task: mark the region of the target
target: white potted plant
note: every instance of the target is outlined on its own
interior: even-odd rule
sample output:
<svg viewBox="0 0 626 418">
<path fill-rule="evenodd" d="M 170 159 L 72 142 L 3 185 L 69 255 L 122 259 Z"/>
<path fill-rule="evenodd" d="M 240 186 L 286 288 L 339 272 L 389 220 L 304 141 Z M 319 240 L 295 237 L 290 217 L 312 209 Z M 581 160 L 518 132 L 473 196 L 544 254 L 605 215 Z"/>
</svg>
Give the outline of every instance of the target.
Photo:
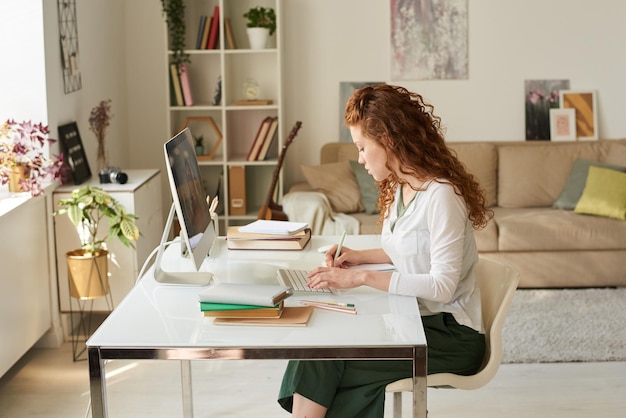
<svg viewBox="0 0 626 418">
<path fill-rule="evenodd" d="M 276 30 L 276 16 L 273 8 L 255 7 L 248 10 L 248 11 L 242 16 L 248 20 L 247 25 L 247 32 L 251 49 L 265 49 L 269 36 L 273 35 Z"/>
<path fill-rule="evenodd" d="M 81 242 L 81 248 L 71 251 L 66 254 L 70 279 L 71 296 L 80 299 L 89 299 L 107 295 L 109 291 L 108 278 L 108 252 L 106 248 L 106 239 L 117 238 L 124 246 L 133 246 L 133 242 L 139 238 L 139 230 L 135 223 L 137 216 L 127 212 L 121 204 L 100 187 L 86 186 L 73 190 L 69 199 L 64 199 L 57 202 L 60 207 L 53 215 L 67 214 L 70 220 L 76 228 Z M 108 236 L 99 236 L 99 227 L 104 219 L 108 220 L 109 229 Z"/>
</svg>

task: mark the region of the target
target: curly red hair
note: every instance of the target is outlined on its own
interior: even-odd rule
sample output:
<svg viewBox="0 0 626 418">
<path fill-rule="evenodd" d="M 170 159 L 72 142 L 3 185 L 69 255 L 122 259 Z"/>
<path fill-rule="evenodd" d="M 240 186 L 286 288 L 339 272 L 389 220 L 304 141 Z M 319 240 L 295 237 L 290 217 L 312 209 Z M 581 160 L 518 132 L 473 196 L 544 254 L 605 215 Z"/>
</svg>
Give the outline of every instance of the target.
<svg viewBox="0 0 626 418">
<path fill-rule="evenodd" d="M 394 156 L 402 173 L 413 176 L 424 182 L 431 180 L 440 181 L 444 180 L 454 185 L 456 194 L 463 198 L 468 210 L 468 217 L 475 229 L 483 228 L 494 213 L 486 207 L 485 193 L 473 176 L 458 159 L 455 152 L 446 146 L 441 129 L 441 119 L 433 113 L 434 107 L 430 104 L 426 103 L 421 95 L 409 91 L 403 87 L 383 84 L 375 86 L 369 86 L 356 90 L 346 104 L 345 115 L 345 124 L 349 126 L 359 126 L 365 136 L 378 142 L 386 151 L 388 158 Z M 380 191 L 378 204 L 381 211 L 381 220 L 387 215 L 398 186 L 402 183 L 394 171 L 389 167 L 393 174 L 379 183 Z"/>
</svg>

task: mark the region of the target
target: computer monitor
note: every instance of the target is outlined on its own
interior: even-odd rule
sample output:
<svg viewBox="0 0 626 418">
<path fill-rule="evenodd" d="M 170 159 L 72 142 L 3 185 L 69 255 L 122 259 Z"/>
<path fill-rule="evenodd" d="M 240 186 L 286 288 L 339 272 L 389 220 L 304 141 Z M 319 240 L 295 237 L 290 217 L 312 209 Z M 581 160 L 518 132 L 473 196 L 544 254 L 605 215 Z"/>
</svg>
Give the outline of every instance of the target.
<svg viewBox="0 0 626 418">
<path fill-rule="evenodd" d="M 187 127 L 165 143 L 164 149 L 167 174 L 173 201 L 172 207 L 165 226 L 164 240 L 171 226 L 175 212 L 180 226 L 180 234 L 182 257 L 191 256 L 196 272 L 165 272 L 160 267 L 162 251 L 157 258 L 155 277 L 158 281 L 171 283 L 192 284 L 208 284 L 212 277 L 211 273 L 198 271 L 204 259 L 208 256 L 217 235 L 214 222 L 211 217 L 193 144 L 192 135 Z M 161 248 L 166 243 L 162 239 Z"/>
</svg>

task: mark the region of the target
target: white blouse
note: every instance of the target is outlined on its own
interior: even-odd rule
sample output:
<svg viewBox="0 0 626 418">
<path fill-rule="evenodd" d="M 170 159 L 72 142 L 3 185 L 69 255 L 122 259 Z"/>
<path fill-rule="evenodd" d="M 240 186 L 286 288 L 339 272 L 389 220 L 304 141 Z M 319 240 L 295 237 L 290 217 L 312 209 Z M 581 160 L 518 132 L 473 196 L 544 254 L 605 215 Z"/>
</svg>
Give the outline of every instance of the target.
<svg viewBox="0 0 626 418">
<path fill-rule="evenodd" d="M 391 278 L 389 292 L 395 294 L 417 296 L 421 314 L 425 316 L 443 312 L 451 313 L 458 323 L 483 332 L 479 289 L 475 287 L 475 266 L 478 260 L 478 254 L 473 233 L 473 228 L 463 199 L 455 194 L 453 186 L 449 183 L 439 183 L 432 181 L 425 191 L 419 191 L 402 216 L 398 218 L 397 204 L 401 198 L 401 187 L 397 190 L 395 199 L 390 209 L 389 216 L 384 220 L 382 234 L 382 248 L 391 259 L 396 269 Z"/>
</svg>

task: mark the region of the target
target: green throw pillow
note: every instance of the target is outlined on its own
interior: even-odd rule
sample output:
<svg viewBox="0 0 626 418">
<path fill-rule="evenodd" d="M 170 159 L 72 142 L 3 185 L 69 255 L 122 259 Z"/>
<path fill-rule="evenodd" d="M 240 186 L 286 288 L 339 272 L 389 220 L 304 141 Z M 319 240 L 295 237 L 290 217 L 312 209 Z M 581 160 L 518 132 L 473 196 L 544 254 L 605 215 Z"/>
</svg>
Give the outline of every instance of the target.
<svg viewBox="0 0 626 418">
<path fill-rule="evenodd" d="M 590 166 L 585 187 L 583 192 L 575 208 L 576 213 L 596 215 L 623 220 L 626 220 L 626 173 L 610 169 Z"/>
<path fill-rule="evenodd" d="M 557 209 L 574 210 L 575 207 L 583 192 L 587 178 L 589 167 L 593 166 L 611 169 L 626 172 L 626 167 L 580 159 L 576 159 L 574 163 L 571 171 L 564 187 L 558 199 L 554 202 L 553 207 Z"/>
<path fill-rule="evenodd" d="M 379 212 L 378 205 L 379 188 L 372 176 L 368 173 L 363 165 L 355 161 L 350 160 L 350 164 L 355 175 L 361 196 L 361 201 L 367 214 L 374 214 Z"/>
</svg>

